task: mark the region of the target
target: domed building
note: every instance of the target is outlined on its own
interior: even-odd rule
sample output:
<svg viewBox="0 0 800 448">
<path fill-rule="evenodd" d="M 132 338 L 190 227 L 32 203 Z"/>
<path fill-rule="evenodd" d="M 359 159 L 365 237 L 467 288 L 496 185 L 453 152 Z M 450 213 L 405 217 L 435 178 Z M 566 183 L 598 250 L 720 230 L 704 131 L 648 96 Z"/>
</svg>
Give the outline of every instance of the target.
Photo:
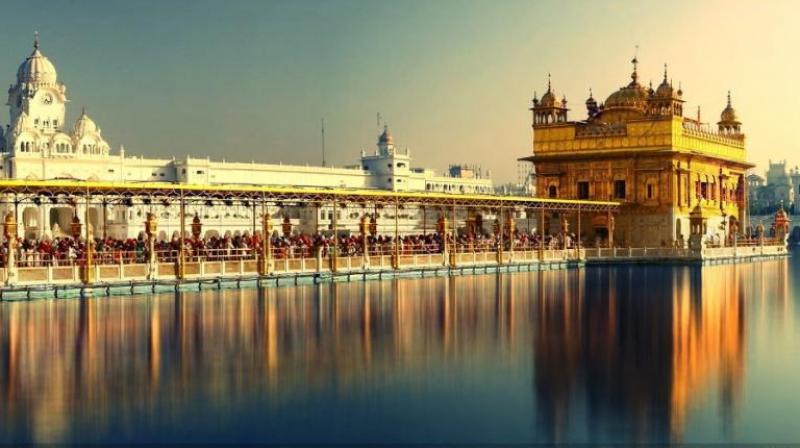
<svg viewBox="0 0 800 448">
<path fill-rule="evenodd" d="M 607 216 L 586 217 L 579 228 L 587 230 L 583 239 L 618 246 L 686 246 L 690 232 L 689 215 L 698 205 L 708 223 L 706 241 L 723 244 L 730 239 L 733 230 L 746 228 L 747 172 L 753 165 L 747 162 L 742 124 L 731 102 L 730 94 L 716 126 L 703 122 L 699 114 L 694 118 L 684 116 L 684 93 L 681 87 L 675 87 L 665 65 L 661 83 L 655 88 L 641 84 L 638 68 L 639 60 L 634 57 L 629 82 L 610 94 L 604 102 L 598 103 L 591 91 L 586 103 L 586 119 L 569 121 L 566 105 L 555 100 L 548 77 L 548 93 L 540 99 L 534 97 L 531 109 L 533 116 L 533 155 L 519 159 L 532 162 L 537 173 L 537 190 L 552 198 L 573 199 L 611 200 L 622 202 L 621 215 L 611 219 Z"/>
<path fill-rule="evenodd" d="M 32 53 L 22 62 L 17 71 L 16 83 L 9 88 L 7 104 L 10 108 L 11 125 L 0 146 L 9 154 L 3 168 L 7 173 L 22 169 L 28 163 L 39 164 L 37 159 L 44 157 L 73 158 L 86 155 L 109 155 L 109 145 L 102 137 L 99 129 L 84 111 L 75 124 L 70 132 L 65 132 L 65 119 L 67 98 L 65 86 L 58 81 L 58 76 L 55 66 L 41 51 L 38 35 L 35 36 Z M 69 177 L 75 177 L 78 173 L 68 170 L 64 174 Z M 26 178 L 35 179 L 40 177 L 30 173 Z"/>
<path fill-rule="evenodd" d="M 37 34 L 31 52 L 18 67 L 15 82 L 8 90 L 9 124 L 0 128 L 0 178 L 34 181 L 57 180 L 119 182 L 161 182 L 191 184 L 233 184 L 402 191 L 443 192 L 457 194 L 489 194 L 495 190 L 489 173 L 474 168 L 441 174 L 429 169 L 412 167 L 410 150 L 398 148 L 388 126 L 383 127 L 374 150 L 362 151 L 357 164 L 344 167 L 318 166 L 247 162 L 213 161 L 207 157 L 153 158 L 126 155 L 124 149 L 112 151 L 99 126 L 84 109 L 72 125 L 66 123 L 67 88 L 61 83 L 55 66 L 42 50 Z M 53 236 L 69 228 L 74 213 L 84 216 L 86 205 L 73 205 L 44 201 L 37 206 L 29 206 L 14 212 L 25 237 L 39 238 L 49 233 Z M 98 233 L 118 237 L 137 237 L 148 209 L 142 205 L 116 206 L 89 206 L 89 223 Z M 229 207 L 203 206 L 188 209 L 189 214 L 203 217 L 206 231 L 218 235 L 252 230 L 253 210 L 238 205 Z M 299 223 L 301 214 L 319 213 L 315 220 L 307 216 L 301 221 L 307 225 L 316 222 L 319 227 L 301 229 L 309 234 L 331 225 L 332 211 L 286 207 L 275 225 L 280 225 L 285 217 Z M 400 231 L 418 233 L 426 228 L 418 213 L 410 213 L 398 223 Z M 178 227 L 177 213 L 173 210 L 160 216 L 161 236 L 171 235 Z M 343 215 L 338 222 L 356 228 L 357 218 Z M 379 225 L 395 225 L 394 218 L 379 218 Z"/>
</svg>

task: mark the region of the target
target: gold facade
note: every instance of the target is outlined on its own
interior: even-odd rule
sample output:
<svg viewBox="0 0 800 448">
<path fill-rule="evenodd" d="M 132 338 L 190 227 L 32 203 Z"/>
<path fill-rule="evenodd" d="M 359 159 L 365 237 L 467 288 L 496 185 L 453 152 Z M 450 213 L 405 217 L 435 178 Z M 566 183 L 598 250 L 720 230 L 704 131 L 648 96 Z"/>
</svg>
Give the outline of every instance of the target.
<svg viewBox="0 0 800 448">
<path fill-rule="evenodd" d="M 707 235 L 711 241 L 723 244 L 730 238 L 731 229 L 743 229 L 746 192 L 746 170 L 753 166 L 746 161 L 745 138 L 728 95 L 728 103 L 714 129 L 699 118 L 683 117 L 683 91 L 672 87 L 665 70 L 664 80 L 657 90 L 639 85 L 635 59 L 632 81 L 599 105 L 591 96 L 586 102 L 588 117 L 581 121 L 568 121 L 566 98 L 557 99 L 550 85 L 541 100 L 535 98 L 533 106 L 533 155 L 523 159 L 535 163 L 538 195 L 558 198 L 608 200 L 620 201 L 623 206 L 612 227 L 614 244 L 622 246 L 642 246 L 685 245 L 689 234 L 689 213 L 700 211 L 708 221 Z M 607 238 L 607 220 L 588 218 L 582 226 L 589 240 Z"/>
</svg>

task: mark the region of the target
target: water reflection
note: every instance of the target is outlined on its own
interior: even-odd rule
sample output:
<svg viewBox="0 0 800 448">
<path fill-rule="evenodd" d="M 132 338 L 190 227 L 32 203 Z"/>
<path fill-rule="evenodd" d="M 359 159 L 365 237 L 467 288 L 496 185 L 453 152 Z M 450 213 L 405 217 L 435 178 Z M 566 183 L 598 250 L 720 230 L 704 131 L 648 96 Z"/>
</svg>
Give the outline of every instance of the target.
<svg viewBox="0 0 800 448">
<path fill-rule="evenodd" d="M 745 265 L 698 268 L 639 267 L 450 278 L 417 279 L 256 290 L 230 290 L 130 298 L 0 303 L 0 441 L 171 441 L 204 434 L 206 441 L 317 441 L 358 442 L 495 441 L 510 442 L 618 440 L 658 441 L 686 439 L 686 429 L 694 409 L 716 409 L 724 439 L 737 424 L 747 372 L 748 318 L 770 326 L 791 324 L 790 276 L 786 260 Z M 408 429 L 408 409 L 430 409 L 440 421 L 418 434 Z M 359 434 L 343 430 L 348 413 L 363 412 Z M 498 398 L 508 388 L 507 411 L 483 409 L 480 405 Z M 307 415 L 309 402 L 318 413 L 336 416 L 318 420 Z M 481 423 L 499 432 L 487 435 Z"/>
</svg>

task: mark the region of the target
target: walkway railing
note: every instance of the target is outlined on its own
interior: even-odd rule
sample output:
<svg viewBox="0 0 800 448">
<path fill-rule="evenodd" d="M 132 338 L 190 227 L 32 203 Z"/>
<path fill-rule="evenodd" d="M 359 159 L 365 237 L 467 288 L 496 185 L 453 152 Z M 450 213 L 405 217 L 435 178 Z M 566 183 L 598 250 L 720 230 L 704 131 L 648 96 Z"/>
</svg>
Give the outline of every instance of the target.
<svg viewBox="0 0 800 448">
<path fill-rule="evenodd" d="M 481 250 L 435 253 L 424 250 L 400 250 L 399 255 L 379 253 L 367 255 L 335 256 L 330 251 L 325 257 L 320 250 L 312 257 L 301 255 L 269 258 L 269 274 L 297 274 L 375 272 L 398 270 L 478 266 L 488 266 L 570 262 L 585 259 L 585 250 L 572 249 L 550 250 L 517 250 L 511 251 Z M 100 257 L 94 254 L 95 258 L 90 265 L 90 278 L 97 283 L 149 280 L 197 279 L 223 277 L 258 276 L 262 271 L 259 250 L 234 251 L 214 250 L 201 254 L 185 254 L 182 261 L 177 251 L 156 251 L 156 261 L 152 266 L 146 262 L 147 254 L 140 252 L 119 252 L 118 256 Z M 76 258 L 64 264 L 43 260 L 20 263 L 15 272 L 14 285 L 79 283 L 86 279 L 85 271 L 86 259 Z M 0 278 L 8 281 L 8 269 L 2 268 L 0 272 Z"/>
<path fill-rule="evenodd" d="M 686 248 L 665 247 L 619 248 L 591 248 L 583 249 L 586 260 L 618 260 L 625 259 L 629 260 L 644 259 L 650 260 L 657 259 L 665 260 L 676 259 L 697 259 L 704 260 L 724 258 L 745 258 L 755 256 L 784 255 L 788 252 L 786 245 L 776 240 L 760 244 L 750 244 L 722 247 L 706 247 L 701 250 Z"/>
</svg>

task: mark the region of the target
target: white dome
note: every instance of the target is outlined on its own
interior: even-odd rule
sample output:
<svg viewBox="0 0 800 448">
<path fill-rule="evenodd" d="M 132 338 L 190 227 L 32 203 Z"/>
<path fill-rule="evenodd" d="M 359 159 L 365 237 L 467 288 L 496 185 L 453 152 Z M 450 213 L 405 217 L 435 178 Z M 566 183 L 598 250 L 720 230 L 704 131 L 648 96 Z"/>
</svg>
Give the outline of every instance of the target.
<svg viewBox="0 0 800 448">
<path fill-rule="evenodd" d="M 34 50 L 30 56 L 20 65 L 17 74 L 17 79 L 20 84 L 29 83 L 52 85 L 56 83 L 57 79 L 57 73 L 55 68 L 48 58 L 41 53 L 39 47 L 38 34 L 34 43 Z"/>
<path fill-rule="evenodd" d="M 85 135 L 91 135 L 99 132 L 98 128 L 95 122 L 83 111 L 81 115 L 75 124 L 74 128 L 74 132 L 76 136 L 81 137 Z"/>
</svg>

